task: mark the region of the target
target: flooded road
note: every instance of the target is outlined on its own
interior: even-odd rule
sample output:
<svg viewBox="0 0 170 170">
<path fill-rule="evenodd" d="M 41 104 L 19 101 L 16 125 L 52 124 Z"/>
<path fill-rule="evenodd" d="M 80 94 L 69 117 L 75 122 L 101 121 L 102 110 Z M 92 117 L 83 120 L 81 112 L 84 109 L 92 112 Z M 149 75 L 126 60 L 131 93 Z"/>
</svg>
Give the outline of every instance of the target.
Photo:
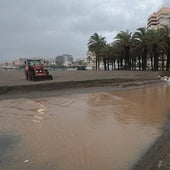
<svg viewBox="0 0 170 170">
<path fill-rule="evenodd" d="M 32 99 L 26 99 L 22 98 L 18 99 L 0 100 L 0 169 L 7 170 L 94 170 L 114 170 L 130 169 L 131 167 L 162 132 L 163 125 L 167 119 L 170 111 L 170 86 L 166 85 L 150 87 L 140 89 L 106 92 L 88 93 L 67 95 L 55 97 L 48 97 Z"/>
</svg>

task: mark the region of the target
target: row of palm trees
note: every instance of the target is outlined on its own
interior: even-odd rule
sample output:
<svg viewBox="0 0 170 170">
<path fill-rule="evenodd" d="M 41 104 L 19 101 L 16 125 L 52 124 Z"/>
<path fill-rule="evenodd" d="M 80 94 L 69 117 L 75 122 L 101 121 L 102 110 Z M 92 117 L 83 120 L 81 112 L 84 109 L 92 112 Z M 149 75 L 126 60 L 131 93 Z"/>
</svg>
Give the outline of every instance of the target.
<svg viewBox="0 0 170 170">
<path fill-rule="evenodd" d="M 133 33 L 128 31 L 122 31 L 115 36 L 113 43 L 107 44 L 105 38 L 97 33 L 95 33 L 89 38 L 88 43 L 88 47 L 89 51 L 94 52 L 96 57 L 96 70 L 99 70 L 101 61 L 104 65 L 104 70 L 109 70 L 111 64 L 112 69 L 125 70 L 134 70 L 138 69 L 144 71 L 149 69 L 155 71 L 161 70 L 165 70 L 170 71 L 170 29 L 168 26 L 164 26 L 155 30 L 152 29 L 142 28 L 137 29 L 137 31 Z"/>
</svg>

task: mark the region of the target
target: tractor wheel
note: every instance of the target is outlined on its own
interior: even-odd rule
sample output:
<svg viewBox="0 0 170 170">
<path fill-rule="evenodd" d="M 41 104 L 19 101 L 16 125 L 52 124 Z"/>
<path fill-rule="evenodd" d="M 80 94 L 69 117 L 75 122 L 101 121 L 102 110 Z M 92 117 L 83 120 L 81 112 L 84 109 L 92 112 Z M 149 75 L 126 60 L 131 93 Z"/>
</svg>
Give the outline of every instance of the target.
<svg viewBox="0 0 170 170">
<path fill-rule="evenodd" d="M 26 73 L 26 80 L 28 80 L 28 73 Z"/>
<path fill-rule="evenodd" d="M 25 70 L 25 77 L 27 81 L 28 79 L 28 74 Z"/>
<path fill-rule="evenodd" d="M 33 80 L 34 79 L 34 75 L 33 72 L 29 71 L 28 74 L 28 80 Z"/>
</svg>

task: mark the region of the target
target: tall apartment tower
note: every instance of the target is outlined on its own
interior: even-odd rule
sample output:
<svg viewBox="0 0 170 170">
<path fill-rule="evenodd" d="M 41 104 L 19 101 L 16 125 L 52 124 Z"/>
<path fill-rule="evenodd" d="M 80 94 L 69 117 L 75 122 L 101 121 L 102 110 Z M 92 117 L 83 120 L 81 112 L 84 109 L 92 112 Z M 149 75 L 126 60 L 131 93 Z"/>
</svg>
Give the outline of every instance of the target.
<svg viewBox="0 0 170 170">
<path fill-rule="evenodd" d="M 148 29 L 156 29 L 162 27 L 164 25 L 166 25 L 170 27 L 170 7 L 165 7 L 161 8 L 158 12 L 153 13 L 148 19 L 148 23 L 147 26 L 148 24 Z"/>
</svg>

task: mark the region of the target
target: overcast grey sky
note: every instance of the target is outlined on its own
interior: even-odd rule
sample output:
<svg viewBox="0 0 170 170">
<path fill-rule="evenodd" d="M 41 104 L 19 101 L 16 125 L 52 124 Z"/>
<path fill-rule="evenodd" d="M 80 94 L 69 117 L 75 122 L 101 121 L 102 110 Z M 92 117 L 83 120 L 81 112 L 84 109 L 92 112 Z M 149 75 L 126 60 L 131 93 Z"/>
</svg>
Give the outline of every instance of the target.
<svg viewBox="0 0 170 170">
<path fill-rule="evenodd" d="M 128 30 L 133 31 L 140 27 L 146 26 L 147 22 L 147 19 L 151 14 L 159 9 L 163 6 L 170 6 L 170 0 L 0 0 L 0 61 L 6 61 L 22 57 L 36 57 L 34 56 L 53 57 L 65 53 L 73 55 L 73 57 L 77 58 L 85 56 L 88 48 L 87 47 L 88 40 L 91 35 L 96 32 L 105 37 L 108 42 L 111 42 L 116 34 L 122 30 Z"/>
</svg>

